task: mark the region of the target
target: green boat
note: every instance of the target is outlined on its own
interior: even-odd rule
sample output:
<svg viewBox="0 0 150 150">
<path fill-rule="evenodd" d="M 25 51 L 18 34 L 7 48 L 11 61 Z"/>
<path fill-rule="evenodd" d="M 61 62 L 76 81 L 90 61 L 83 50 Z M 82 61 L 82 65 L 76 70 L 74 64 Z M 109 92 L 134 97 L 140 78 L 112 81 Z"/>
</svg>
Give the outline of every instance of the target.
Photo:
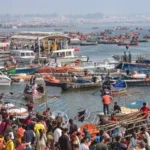
<svg viewBox="0 0 150 150">
<path fill-rule="evenodd" d="M 16 74 L 16 67 L 11 67 L 13 68 L 7 69 L 5 68 L 1 70 L 3 72 L 9 74 Z"/>
</svg>

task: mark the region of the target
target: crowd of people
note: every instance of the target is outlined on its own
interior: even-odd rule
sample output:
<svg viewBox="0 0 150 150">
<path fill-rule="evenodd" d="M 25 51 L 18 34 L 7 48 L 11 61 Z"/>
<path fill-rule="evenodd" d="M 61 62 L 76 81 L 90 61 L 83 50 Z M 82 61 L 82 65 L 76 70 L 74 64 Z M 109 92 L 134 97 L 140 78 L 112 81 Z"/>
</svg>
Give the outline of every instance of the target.
<svg viewBox="0 0 150 150">
<path fill-rule="evenodd" d="M 144 126 L 132 128 L 128 134 L 126 134 L 127 129 L 130 127 L 122 123 L 121 127 L 112 129 L 108 131 L 103 128 L 98 128 L 90 130 L 89 131 L 86 127 L 79 131 L 79 127 L 74 123 L 73 119 L 69 119 L 68 124 L 64 125 L 63 117 L 60 115 L 53 117 L 51 110 L 48 108 L 42 113 L 38 112 L 33 116 L 34 106 L 33 102 L 31 102 L 25 106 L 27 106 L 29 112 L 29 116 L 24 120 L 14 119 L 15 118 L 12 114 L 8 114 L 6 109 L 4 108 L 1 109 L 1 113 L 0 134 L 0 150 L 128 150 L 150 150 L 150 137 L 147 128 L 149 126 Z M 121 107 L 115 102 L 114 108 L 114 112 L 109 119 L 106 119 L 107 115 L 99 115 L 99 121 L 98 125 L 107 126 L 111 123 L 119 123 L 119 118 L 115 117 L 115 113 L 121 113 Z M 144 117 L 148 117 L 148 112 L 150 108 L 147 107 L 146 103 L 143 103 L 143 106 L 140 111 L 144 113 Z M 106 109 L 106 114 L 109 114 L 109 110 Z"/>
<path fill-rule="evenodd" d="M 64 123 L 62 114 L 54 117 L 49 107 L 42 113 L 37 112 L 34 116 L 33 113 L 34 109 L 34 105 L 32 101 L 26 105 L 28 109 L 29 115 L 26 119 L 16 119 L 12 114 L 8 114 L 6 109 L 2 107 L 1 111 L 0 134 L 0 150 L 128 150 L 150 150 L 150 137 L 147 128 L 149 126 L 144 126 L 132 128 L 128 134 L 126 134 L 127 129 L 130 127 L 122 123 L 121 127 L 112 129 L 108 131 L 103 128 L 98 128 L 90 130 L 89 131 L 86 127 L 79 131 L 79 127 L 75 124 L 73 119 L 69 119 L 67 126 Z M 107 115 L 99 115 L 99 121 L 98 125 L 103 126 L 107 126 L 111 123 L 119 123 L 119 118 L 115 117 L 115 113 L 120 113 L 121 109 L 119 105 L 115 101 L 114 108 L 114 112 L 108 119 L 104 118 L 109 116 Z M 144 102 L 140 112 L 143 112 L 144 117 L 148 117 L 148 112 L 150 109 Z M 106 108 L 104 111 L 105 114 L 109 114 L 109 109 Z M 104 95 L 103 100 L 105 99 L 106 95 Z M 109 106 L 111 99 L 107 105 Z M 104 102 L 104 106 L 106 105 Z"/>
</svg>

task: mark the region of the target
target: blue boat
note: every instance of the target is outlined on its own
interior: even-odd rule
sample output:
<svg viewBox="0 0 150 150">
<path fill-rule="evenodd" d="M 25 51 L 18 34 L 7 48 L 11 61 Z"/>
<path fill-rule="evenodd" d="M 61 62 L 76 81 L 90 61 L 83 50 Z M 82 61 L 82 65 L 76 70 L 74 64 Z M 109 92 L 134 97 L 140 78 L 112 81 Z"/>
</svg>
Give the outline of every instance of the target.
<svg viewBox="0 0 150 150">
<path fill-rule="evenodd" d="M 124 80 L 118 79 L 118 80 L 113 83 L 112 82 L 112 87 L 113 89 L 118 91 L 125 90 L 127 87 L 126 82 Z"/>
<path fill-rule="evenodd" d="M 122 62 L 115 68 L 118 69 L 125 70 L 126 71 L 127 70 L 132 71 L 133 70 L 137 71 L 141 71 L 145 73 L 146 73 L 150 72 L 150 64 L 140 63 L 130 63 Z"/>
<path fill-rule="evenodd" d="M 16 68 L 16 74 L 25 73 L 34 73 L 35 71 L 40 69 L 40 66 L 35 66 L 37 67 L 27 68 Z"/>
</svg>

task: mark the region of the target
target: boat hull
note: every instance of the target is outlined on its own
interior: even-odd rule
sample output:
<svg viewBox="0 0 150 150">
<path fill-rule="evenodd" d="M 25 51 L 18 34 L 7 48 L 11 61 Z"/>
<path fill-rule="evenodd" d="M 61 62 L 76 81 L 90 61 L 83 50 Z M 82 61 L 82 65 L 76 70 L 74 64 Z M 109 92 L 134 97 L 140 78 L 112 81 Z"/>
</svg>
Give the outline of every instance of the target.
<svg viewBox="0 0 150 150">
<path fill-rule="evenodd" d="M 133 70 L 137 71 L 135 70 L 139 71 L 139 70 L 143 72 L 147 72 L 146 73 L 150 72 L 150 64 L 138 63 L 129 63 L 121 62 L 116 68 L 116 69 L 127 70 L 132 71 Z"/>
<path fill-rule="evenodd" d="M 11 85 L 11 81 L 1 80 L 0 81 L 0 86 L 10 86 Z"/>
<path fill-rule="evenodd" d="M 150 86 L 150 81 L 142 80 L 126 80 L 126 84 L 129 86 Z"/>
<path fill-rule="evenodd" d="M 42 67 L 38 70 L 35 71 L 35 73 L 66 73 L 70 71 L 73 72 L 77 72 L 79 67 L 65 66 L 67 67 L 54 67 L 56 68 L 52 67 Z"/>
<path fill-rule="evenodd" d="M 87 46 L 98 45 L 98 43 L 80 43 L 80 46 Z"/>
<path fill-rule="evenodd" d="M 61 89 L 64 91 L 75 90 L 79 90 L 84 89 L 82 90 L 86 89 L 90 89 L 97 88 L 101 87 L 101 82 L 97 83 L 67 83 L 61 84 Z"/>
<path fill-rule="evenodd" d="M 118 43 L 118 46 L 124 46 L 128 45 L 133 46 L 138 46 L 139 43 L 137 42 L 133 43 Z"/>
<path fill-rule="evenodd" d="M 5 73 L 11 74 L 15 74 L 16 72 L 16 67 L 13 67 L 9 69 L 2 69 L 1 71 Z"/>
<path fill-rule="evenodd" d="M 65 83 L 60 82 L 58 83 L 53 82 L 49 81 L 46 81 L 45 79 L 46 86 L 53 86 L 60 87 L 64 85 Z"/>
<path fill-rule="evenodd" d="M 40 94 L 36 95 L 30 94 L 25 94 L 24 92 L 24 96 L 26 100 L 34 101 L 37 100 L 44 98 L 45 94 Z"/>
<path fill-rule="evenodd" d="M 16 74 L 25 73 L 33 73 L 41 68 L 40 67 L 39 65 L 38 67 L 26 68 L 17 68 L 16 70 Z"/>
<path fill-rule="evenodd" d="M 150 86 L 150 80 L 138 79 L 134 79 L 131 77 L 127 77 L 129 76 L 122 75 L 122 78 L 125 78 L 123 80 L 126 82 L 127 86 Z M 112 82 L 116 81 L 114 80 L 110 81 Z"/>
</svg>

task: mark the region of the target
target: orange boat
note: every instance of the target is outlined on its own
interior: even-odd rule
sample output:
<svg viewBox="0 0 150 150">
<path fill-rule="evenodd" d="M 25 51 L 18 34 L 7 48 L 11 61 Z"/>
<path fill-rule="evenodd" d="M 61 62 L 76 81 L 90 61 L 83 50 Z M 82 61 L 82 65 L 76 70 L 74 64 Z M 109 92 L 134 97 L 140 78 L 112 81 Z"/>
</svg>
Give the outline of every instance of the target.
<svg viewBox="0 0 150 150">
<path fill-rule="evenodd" d="M 42 76 L 45 81 L 47 81 L 55 83 L 60 83 L 60 80 L 56 78 L 51 76 L 52 75 L 47 74 L 43 74 L 43 76 Z"/>
<path fill-rule="evenodd" d="M 130 46 L 138 46 L 139 44 L 137 41 L 136 42 L 126 43 L 123 42 L 122 44 L 122 42 L 118 43 L 118 46 L 125 46 L 129 45 Z"/>
<path fill-rule="evenodd" d="M 59 66 L 55 67 L 42 67 L 38 70 L 35 71 L 35 73 L 66 73 L 70 71 L 71 72 L 77 72 L 76 68 L 79 68 L 79 66 L 72 66 L 64 65 L 66 66 L 58 67 Z"/>
<path fill-rule="evenodd" d="M 84 128 L 86 128 L 92 136 L 92 137 L 96 135 L 98 132 L 99 134 L 99 128 L 98 130 L 95 124 L 84 124 L 86 125 L 82 125 L 80 128 L 80 132 L 82 132 Z"/>
<path fill-rule="evenodd" d="M 62 85 L 60 84 L 66 84 L 59 79 L 51 76 L 52 75 L 47 74 L 43 74 L 42 77 L 44 80 L 47 86 L 58 86 L 58 87 Z"/>
<path fill-rule="evenodd" d="M 79 47 L 75 47 L 74 50 L 75 51 L 79 51 L 81 49 Z"/>
</svg>

